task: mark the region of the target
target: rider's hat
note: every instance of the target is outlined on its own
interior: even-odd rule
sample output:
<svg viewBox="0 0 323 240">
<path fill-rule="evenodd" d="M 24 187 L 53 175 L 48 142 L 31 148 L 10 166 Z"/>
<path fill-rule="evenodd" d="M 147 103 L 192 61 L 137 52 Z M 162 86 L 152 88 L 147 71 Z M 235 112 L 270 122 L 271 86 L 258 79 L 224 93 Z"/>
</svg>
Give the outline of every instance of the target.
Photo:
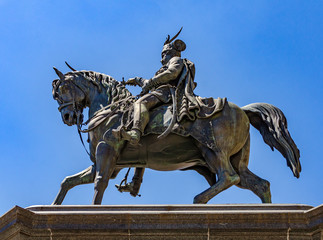
<svg viewBox="0 0 323 240">
<path fill-rule="evenodd" d="M 164 44 L 163 49 L 162 51 L 171 50 L 176 50 L 178 52 L 184 51 L 186 49 L 186 45 L 183 41 L 178 39 L 176 40 L 175 40 L 177 37 L 180 33 L 182 29 L 182 27 L 177 34 L 171 39 L 170 38 L 169 34 Z M 175 41 L 173 42 L 174 39 Z"/>
</svg>

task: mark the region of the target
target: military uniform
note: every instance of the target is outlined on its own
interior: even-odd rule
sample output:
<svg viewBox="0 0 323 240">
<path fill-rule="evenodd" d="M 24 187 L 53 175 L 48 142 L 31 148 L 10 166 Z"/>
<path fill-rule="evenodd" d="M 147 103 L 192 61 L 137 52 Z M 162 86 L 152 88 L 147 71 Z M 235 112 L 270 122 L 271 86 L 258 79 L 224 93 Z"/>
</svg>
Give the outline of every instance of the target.
<svg viewBox="0 0 323 240">
<path fill-rule="evenodd" d="M 146 95 L 152 95 L 158 98 L 161 102 L 166 103 L 167 103 L 171 101 L 171 95 L 170 88 L 176 88 L 180 77 L 180 75 L 184 67 L 183 59 L 179 57 L 174 57 L 170 59 L 170 60 L 167 64 L 157 71 L 155 75 L 151 80 L 153 82 L 152 85 L 155 86 L 151 92 Z"/>
</svg>

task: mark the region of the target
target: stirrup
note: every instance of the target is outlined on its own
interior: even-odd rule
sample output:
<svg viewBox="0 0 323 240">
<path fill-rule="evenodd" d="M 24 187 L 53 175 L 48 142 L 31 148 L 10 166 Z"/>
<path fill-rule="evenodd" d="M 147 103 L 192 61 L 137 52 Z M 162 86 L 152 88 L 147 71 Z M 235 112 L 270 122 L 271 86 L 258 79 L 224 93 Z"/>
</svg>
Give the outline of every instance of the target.
<svg viewBox="0 0 323 240">
<path fill-rule="evenodd" d="M 136 185 L 132 182 L 128 183 L 126 183 L 122 185 L 115 184 L 117 185 L 114 186 L 118 189 L 118 191 L 122 193 L 125 192 L 129 192 L 131 196 L 136 197 L 136 196 L 141 197 L 141 194 L 138 194 L 139 190 L 139 186 L 134 186 Z"/>
</svg>

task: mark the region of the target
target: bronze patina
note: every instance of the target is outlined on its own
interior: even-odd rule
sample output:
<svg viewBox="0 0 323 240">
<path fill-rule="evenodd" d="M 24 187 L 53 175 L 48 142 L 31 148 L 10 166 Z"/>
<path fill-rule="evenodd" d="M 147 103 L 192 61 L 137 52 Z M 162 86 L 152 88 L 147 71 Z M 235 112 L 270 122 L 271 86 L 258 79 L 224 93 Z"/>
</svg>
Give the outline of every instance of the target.
<svg viewBox="0 0 323 240">
<path fill-rule="evenodd" d="M 194 203 L 206 203 L 222 191 L 234 185 L 252 191 L 265 203 L 271 203 L 270 183 L 257 176 L 248 169 L 250 142 L 249 129 L 251 124 L 260 132 L 264 140 L 272 149 L 276 148 L 285 158 L 295 177 L 299 177 L 301 170 L 299 150 L 288 132 L 286 119 L 281 110 L 272 105 L 264 103 L 254 103 L 241 108 L 223 98 L 202 98 L 194 94 L 196 83 L 194 82 L 195 68 L 191 61 L 181 58 L 181 52 L 185 50 L 186 44 L 177 38 L 180 32 L 171 39 L 168 35 L 162 51 L 162 66 L 151 79 L 135 78 L 120 82 L 107 75 L 91 71 L 77 71 L 69 66 L 72 71 L 65 74 L 54 68 L 59 78 L 53 81 L 53 96 L 58 102 L 63 122 L 68 125 L 77 125 L 80 132 L 88 132 L 89 152 L 93 165 L 81 172 L 65 178 L 61 184 L 61 188 L 53 204 L 61 204 L 69 189 L 81 184 L 94 183 L 94 192 L 93 204 L 101 204 L 103 195 L 110 179 L 115 178 L 121 169 L 135 166 L 136 170 L 132 182 L 118 185 L 119 191 L 127 191 L 134 196 L 138 194 L 145 167 L 161 171 L 184 170 L 194 170 L 203 175 L 211 186 L 194 198 Z M 143 87 L 140 96 L 133 96 L 126 88 L 126 84 Z M 89 119 L 84 124 L 82 110 L 89 107 Z M 82 130 L 82 125 L 88 125 L 88 129 Z"/>
</svg>

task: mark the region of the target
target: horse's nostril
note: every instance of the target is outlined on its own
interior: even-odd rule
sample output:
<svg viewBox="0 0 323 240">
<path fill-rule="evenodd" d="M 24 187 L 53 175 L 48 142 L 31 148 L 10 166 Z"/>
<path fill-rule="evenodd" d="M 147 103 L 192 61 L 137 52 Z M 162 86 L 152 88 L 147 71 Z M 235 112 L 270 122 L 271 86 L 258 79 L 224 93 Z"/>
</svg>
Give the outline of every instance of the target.
<svg viewBox="0 0 323 240">
<path fill-rule="evenodd" d="M 69 114 L 67 113 L 65 114 L 64 115 L 64 121 L 68 121 L 69 119 Z"/>
</svg>

